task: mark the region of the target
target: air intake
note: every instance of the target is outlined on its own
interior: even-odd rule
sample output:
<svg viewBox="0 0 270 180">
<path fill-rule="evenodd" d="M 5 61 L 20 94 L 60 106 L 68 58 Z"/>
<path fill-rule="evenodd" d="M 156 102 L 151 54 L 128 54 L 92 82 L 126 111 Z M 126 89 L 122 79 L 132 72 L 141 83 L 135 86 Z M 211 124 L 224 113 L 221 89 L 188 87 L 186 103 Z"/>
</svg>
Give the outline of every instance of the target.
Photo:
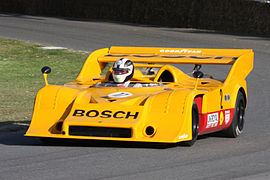
<svg viewBox="0 0 270 180">
<path fill-rule="evenodd" d="M 107 137 L 126 138 L 131 138 L 132 130 L 128 128 L 116 128 L 102 127 L 98 127 L 80 126 L 69 126 L 69 135 L 78 136 L 83 136 L 102 137 Z"/>
</svg>

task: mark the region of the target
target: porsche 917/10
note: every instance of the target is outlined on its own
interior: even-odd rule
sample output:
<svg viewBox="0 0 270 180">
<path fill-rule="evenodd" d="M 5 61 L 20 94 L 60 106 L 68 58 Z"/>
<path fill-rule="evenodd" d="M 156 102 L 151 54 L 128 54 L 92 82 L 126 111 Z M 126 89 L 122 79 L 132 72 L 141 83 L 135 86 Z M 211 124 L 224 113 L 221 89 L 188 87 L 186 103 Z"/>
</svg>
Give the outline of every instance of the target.
<svg viewBox="0 0 270 180">
<path fill-rule="evenodd" d="M 129 47 L 113 47 L 96 50 L 87 58 L 81 71 L 74 81 L 61 86 L 48 84 L 47 76 L 51 69 L 45 66 L 42 70 L 46 85 L 40 89 L 36 97 L 32 120 L 29 128 L 25 135 L 43 138 L 56 138 L 106 140 L 148 142 L 172 143 L 181 142 L 189 146 L 193 145 L 199 135 L 215 132 L 222 131 L 229 137 L 237 137 L 243 130 L 245 109 L 247 105 L 247 84 L 245 79 L 253 67 L 253 51 L 246 49 L 241 50 L 231 49 L 205 49 L 173 48 Z M 230 65 L 231 69 L 224 80 L 218 80 L 206 75 L 200 70 L 201 66 L 210 64 L 223 65 Z M 181 64 L 194 64 L 192 75 L 187 74 L 180 70 Z M 118 82 L 120 75 L 129 73 L 129 82 L 124 85 Z M 113 67 L 104 68 L 113 64 L 114 63 Z M 121 64 L 124 60 L 125 64 Z"/>
</svg>

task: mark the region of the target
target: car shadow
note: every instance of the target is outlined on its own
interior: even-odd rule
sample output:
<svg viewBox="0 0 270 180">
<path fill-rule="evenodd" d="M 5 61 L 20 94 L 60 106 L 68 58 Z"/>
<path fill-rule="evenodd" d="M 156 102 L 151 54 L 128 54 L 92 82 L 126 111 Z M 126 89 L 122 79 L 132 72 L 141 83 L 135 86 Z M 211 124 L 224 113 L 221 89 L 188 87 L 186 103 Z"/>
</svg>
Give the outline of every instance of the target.
<svg viewBox="0 0 270 180">
<path fill-rule="evenodd" d="M 24 136 L 26 130 L 21 130 L 23 131 L 11 132 L 3 134 L 0 135 L 0 144 L 11 146 L 53 146 L 58 147 L 56 146 L 77 147 L 100 147 L 104 148 L 108 147 L 109 148 L 113 147 L 118 148 L 137 148 L 158 149 L 163 149 L 175 147 L 179 144 L 175 143 L 171 144 L 165 143 L 157 143 L 135 142 L 118 141 L 96 140 L 89 140 L 67 139 L 60 139 L 50 138 L 42 139 L 35 137 L 28 137 Z"/>
<path fill-rule="evenodd" d="M 229 138 L 228 135 L 227 136 L 224 132 L 220 131 L 221 132 L 216 132 L 208 134 L 202 135 L 201 134 L 198 138 L 198 140 L 202 139 L 213 138 Z"/>
<path fill-rule="evenodd" d="M 22 131 L 28 129 L 30 122 L 31 121 L 3 121 L 5 122 L 0 122 L 0 135 L 6 133 L 11 132 Z"/>
<path fill-rule="evenodd" d="M 40 139 L 36 137 L 27 137 L 23 135 L 26 133 L 27 128 L 24 127 L 24 129 L 15 131 L 13 132 L 1 132 L 0 135 L 0 144 L 11 146 L 55 146 L 55 147 L 59 146 L 66 147 L 92 147 L 113 148 L 111 147 L 120 148 L 134 148 L 157 149 L 165 149 L 177 147 L 189 147 L 184 144 L 180 142 L 181 143 L 169 143 L 137 142 L 119 141 L 97 140 L 90 140 L 68 139 L 45 138 Z M 218 133 L 213 133 L 199 136 L 197 141 L 198 141 L 209 138 L 228 138 L 221 132 L 216 132 Z"/>
</svg>

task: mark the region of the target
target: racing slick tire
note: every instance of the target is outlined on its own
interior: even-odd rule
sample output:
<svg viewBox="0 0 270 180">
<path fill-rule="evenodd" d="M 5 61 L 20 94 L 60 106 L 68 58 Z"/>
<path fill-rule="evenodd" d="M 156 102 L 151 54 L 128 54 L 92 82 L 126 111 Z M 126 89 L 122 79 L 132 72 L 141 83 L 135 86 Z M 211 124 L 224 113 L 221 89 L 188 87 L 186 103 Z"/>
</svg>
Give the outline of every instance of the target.
<svg viewBox="0 0 270 180">
<path fill-rule="evenodd" d="M 194 100 L 192 107 L 192 140 L 188 141 L 185 141 L 181 143 L 185 146 L 192 146 L 194 144 L 198 137 L 199 127 L 199 110 L 197 105 L 195 101 Z"/>
<path fill-rule="evenodd" d="M 246 105 L 243 93 L 239 91 L 237 97 L 235 106 L 234 110 L 234 114 L 232 122 L 228 129 L 227 128 L 224 132 L 226 136 L 234 138 L 238 137 L 242 132 L 243 131 L 244 123 L 244 118 Z"/>
</svg>

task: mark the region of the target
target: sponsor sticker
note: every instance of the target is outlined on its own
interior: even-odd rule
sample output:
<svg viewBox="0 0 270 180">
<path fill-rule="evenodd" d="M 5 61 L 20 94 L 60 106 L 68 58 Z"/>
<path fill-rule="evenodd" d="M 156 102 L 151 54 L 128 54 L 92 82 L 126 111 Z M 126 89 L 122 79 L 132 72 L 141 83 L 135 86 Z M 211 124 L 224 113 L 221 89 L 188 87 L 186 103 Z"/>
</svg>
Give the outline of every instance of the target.
<svg viewBox="0 0 270 180">
<path fill-rule="evenodd" d="M 188 135 L 184 133 L 183 135 L 179 136 L 179 139 L 184 139 L 188 137 Z"/>
<path fill-rule="evenodd" d="M 117 93 L 112 93 L 108 95 L 108 97 L 113 98 L 122 98 L 131 96 L 134 94 L 127 92 L 115 92 Z"/>
<path fill-rule="evenodd" d="M 228 111 L 225 111 L 225 124 L 228 124 L 230 120 L 230 110 L 226 110 Z"/>
<path fill-rule="evenodd" d="M 128 119 L 130 118 L 137 119 L 138 115 L 139 117 L 139 112 L 135 112 L 127 111 L 129 112 L 121 111 L 117 111 L 115 112 L 108 110 L 101 111 L 93 109 L 91 110 L 76 109 L 75 110 L 73 114 L 74 117 L 80 117 L 97 118 L 109 118 L 124 119 Z M 102 122 L 101 120 L 100 122 Z"/>
<path fill-rule="evenodd" d="M 161 49 L 160 52 L 171 53 L 201 53 L 202 51 L 201 50 L 197 50 L 183 49 L 171 49 L 173 50 L 169 49 Z"/>
<path fill-rule="evenodd" d="M 226 95 L 226 93 L 224 97 L 225 101 L 230 101 L 230 94 Z"/>
<path fill-rule="evenodd" d="M 222 111 L 220 113 L 220 125 L 222 125 L 224 120 L 224 115 Z"/>
<path fill-rule="evenodd" d="M 218 112 L 209 114 L 208 113 L 207 124 L 206 128 L 209 128 L 216 127 L 218 124 L 219 119 Z"/>
</svg>

